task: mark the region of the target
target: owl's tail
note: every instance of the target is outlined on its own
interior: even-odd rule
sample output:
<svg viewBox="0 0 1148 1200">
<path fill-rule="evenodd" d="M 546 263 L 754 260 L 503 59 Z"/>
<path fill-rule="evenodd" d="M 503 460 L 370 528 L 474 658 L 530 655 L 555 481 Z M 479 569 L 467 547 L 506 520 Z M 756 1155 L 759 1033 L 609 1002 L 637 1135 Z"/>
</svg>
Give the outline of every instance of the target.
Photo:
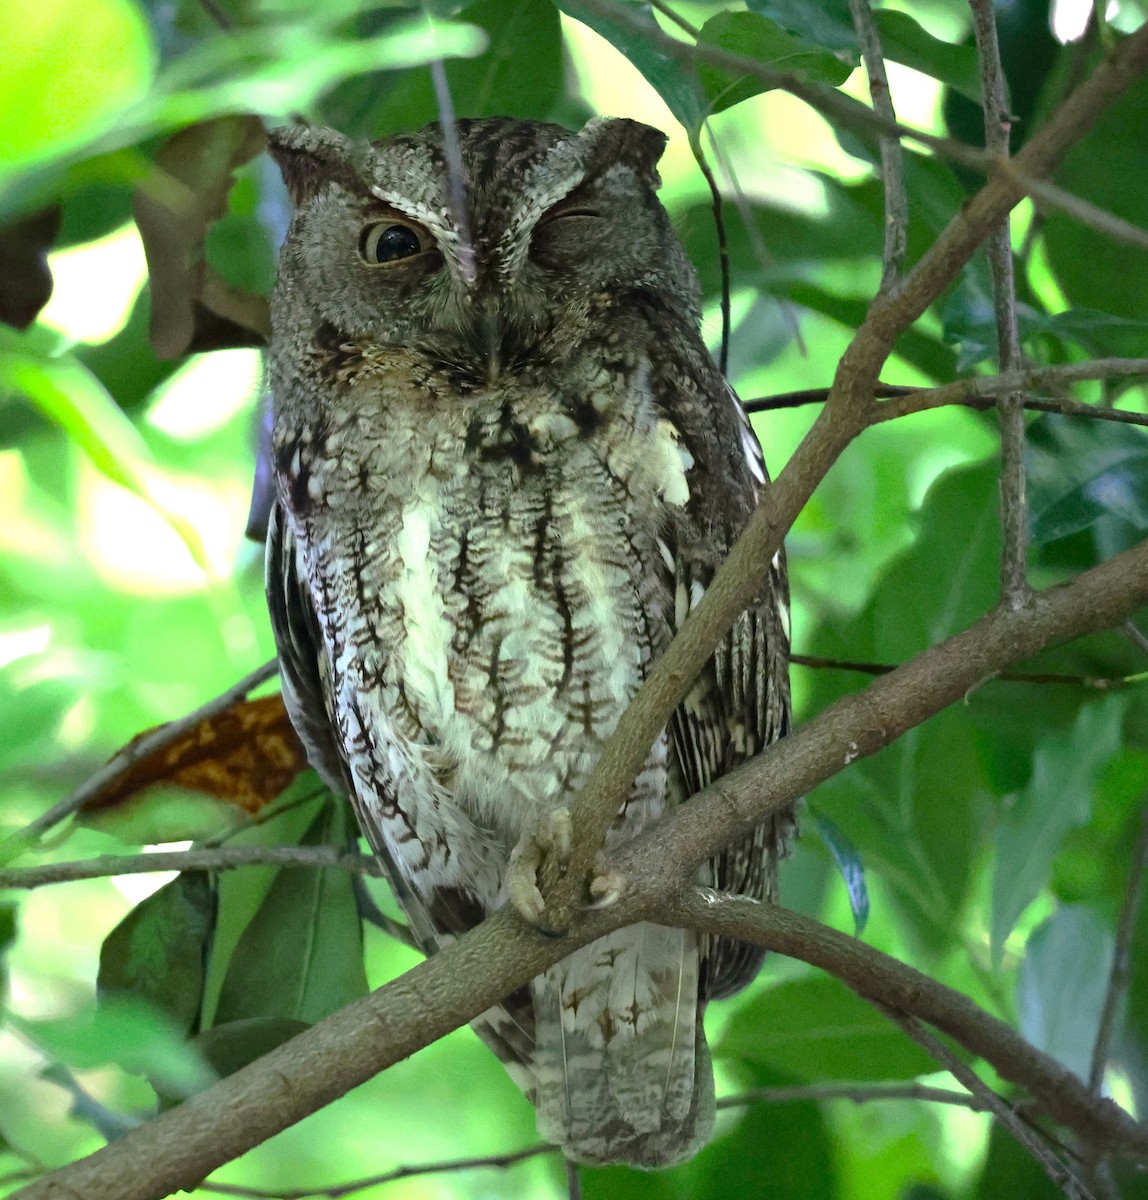
<svg viewBox="0 0 1148 1200">
<path fill-rule="evenodd" d="M 691 1157 L 707 1141 L 713 1125 L 713 1079 L 698 997 L 698 947 L 695 933 L 645 923 L 620 930 L 574 953 L 533 982 L 536 1026 L 535 1089 L 539 1134 L 562 1149 L 571 1160 L 587 1163 L 621 1163 L 644 1168 L 666 1167 Z"/>
</svg>

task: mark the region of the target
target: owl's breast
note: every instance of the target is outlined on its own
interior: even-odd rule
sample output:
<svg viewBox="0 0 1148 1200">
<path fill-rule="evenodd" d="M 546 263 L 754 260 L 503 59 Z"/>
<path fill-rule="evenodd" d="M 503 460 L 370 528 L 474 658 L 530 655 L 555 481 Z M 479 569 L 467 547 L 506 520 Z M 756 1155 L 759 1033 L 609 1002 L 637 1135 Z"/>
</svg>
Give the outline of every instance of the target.
<svg viewBox="0 0 1148 1200">
<path fill-rule="evenodd" d="M 555 404 L 502 399 L 498 404 L 474 405 L 461 423 L 456 411 L 407 425 L 383 439 L 363 433 L 342 438 L 337 448 L 343 485 L 314 521 L 326 531 L 327 554 L 344 564 L 338 572 L 319 570 L 338 637 L 331 649 L 336 680 L 354 700 L 394 793 L 447 795 L 477 822 L 514 842 L 525 823 L 577 791 L 669 633 L 671 587 L 657 541 L 667 505 L 685 503 L 691 461 L 666 422 L 590 409 L 577 416 Z"/>
</svg>

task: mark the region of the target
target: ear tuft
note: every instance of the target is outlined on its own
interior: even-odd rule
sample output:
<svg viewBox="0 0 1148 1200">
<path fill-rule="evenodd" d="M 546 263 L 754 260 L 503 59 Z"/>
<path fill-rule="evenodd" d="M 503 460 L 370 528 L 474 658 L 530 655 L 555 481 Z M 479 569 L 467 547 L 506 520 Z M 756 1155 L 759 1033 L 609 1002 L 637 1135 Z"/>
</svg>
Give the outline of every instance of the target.
<svg viewBox="0 0 1148 1200">
<path fill-rule="evenodd" d="M 322 186 L 330 182 L 338 182 L 349 188 L 363 188 L 353 165 L 353 144 L 342 135 L 328 128 L 295 125 L 274 128 L 269 131 L 269 151 L 279 167 L 293 202 L 297 208 L 313 197 Z"/>
<path fill-rule="evenodd" d="M 645 183 L 656 189 L 661 182 L 656 168 L 668 142 L 667 136 L 661 130 L 628 118 L 597 118 L 584 125 L 579 137 L 587 146 L 587 174 L 592 175 L 619 161 L 627 163 Z"/>
</svg>

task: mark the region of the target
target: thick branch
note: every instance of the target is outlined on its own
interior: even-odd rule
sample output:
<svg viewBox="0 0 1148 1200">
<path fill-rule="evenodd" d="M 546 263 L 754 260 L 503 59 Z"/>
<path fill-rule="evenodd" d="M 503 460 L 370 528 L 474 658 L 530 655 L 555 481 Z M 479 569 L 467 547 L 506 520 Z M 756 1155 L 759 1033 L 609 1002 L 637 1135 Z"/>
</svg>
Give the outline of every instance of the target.
<svg viewBox="0 0 1148 1200">
<path fill-rule="evenodd" d="M 576 803 L 574 826 L 577 838 L 567 876 L 560 879 L 555 864 L 545 863 L 542 882 L 550 925 L 559 929 L 569 926 L 577 906 L 585 901 L 585 881 L 608 824 L 615 818 L 656 737 L 734 620 L 756 597 L 765 567 L 780 548 L 782 539 L 822 478 L 847 445 L 870 421 L 879 374 L 898 336 L 938 297 L 1023 193 L 1012 181 L 995 176 L 971 199 L 902 282 L 873 301 L 866 318 L 841 359 L 828 400 L 809 433 L 774 484 L 770 486 L 729 557 L 621 719 Z M 1148 69 L 1148 26 L 1123 42 L 1118 51 L 1079 88 L 1017 156 L 1018 167 L 1028 175 L 1043 176 L 1054 168 L 1068 148 L 1086 132 L 1102 110 Z"/>
<path fill-rule="evenodd" d="M 483 1011 L 579 946 L 635 920 L 696 917 L 680 893 L 697 864 L 861 755 L 872 753 L 964 694 L 1006 665 L 1050 645 L 1118 624 L 1148 602 L 1148 541 L 1060 587 L 1039 593 L 1024 616 L 1002 609 L 839 703 L 697 797 L 617 856 L 615 865 L 630 883 L 614 907 L 582 914 L 565 939 L 544 939 L 504 909 L 434 957 L 211 1088 L 79 1162 L 60 1169 L 18 1193 L 25 1200 L 155 1200 L 187 1186 Z M 1148 1133 L 1111 1102 L 1096 1099 L 1082 1082 L 964 997 L 855 940 L 782 910 L 743 902 L 713 907 L 771 922 L 770 945 L 827 969 L 847 981 L 864 980 L 866 993 L 935 1024 L 990 1061 L 1000 1073 L 1029 1089 L 1051 1113 L 1097 1145 L 1148 1154 Z"/>
<path fill-rule="evenodd" d="M 1148 1132 L 1112 1101 L 1096 1098 L 1079 1078 L 1055 1060 L 1037 1050 L 1008 1025 L 978 1007 L 973 1001 L 856 939 L 784 908 L 694 888 L 681 888 L 669 901 L 667 916 L 677 924 L 750 942 L 815 965 L 836 976 L 865 998 L 924 1020 L 949 1034 L 975 1054 L 988 1060 L 1001 1076 L 1026 1088 L 1048 1113 L 1095 1144 L 1119 1147 L 1140 1157 L 1148 1157 Z"/>
</svg>

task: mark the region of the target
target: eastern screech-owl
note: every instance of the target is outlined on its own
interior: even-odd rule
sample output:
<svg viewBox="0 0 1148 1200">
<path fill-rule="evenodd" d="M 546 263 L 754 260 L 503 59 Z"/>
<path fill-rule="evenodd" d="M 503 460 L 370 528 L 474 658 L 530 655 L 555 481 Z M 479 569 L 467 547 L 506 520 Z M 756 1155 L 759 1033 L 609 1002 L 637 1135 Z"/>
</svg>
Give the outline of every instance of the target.
<svg viewBox="0 0 1148 1200">
<path fill-rule="evenodd" d="M 278 130 L 271 142 L 296 206 L 274 297 L 271 366 L 277 504 L 268 539 L 268 590 L 288 709 L 315 765 L 331 785 L 347 793 L 421 944 L 429 954 L 507 900 L 510 851 L 576 795 L 622 712 L 740 532 L 766 479 L 760 451 L 738 402 L 699 339 L 699 285 L 655 192 L 664 135 L 630 120 L 593 120 L 579 134 L 548 124 L 489 118 L 456 124 L 458 156 L 446 155 L 439 127 L 367 145 L 318 128 Z M 576 1161 L 658 1167 L 690 1157 L 712 1128 L 713 1082 L 701 1021 L 706 1000 L 735 992 L 755 975 L 762 957 L 752 947 L 643 923 L 577 951 L 474 1023 L 537 1108 L 540 1133 Z M 606 840 L 615 847 L 786 731 L 789 718 L 785 569 L 779 557 L 763 582 L 760 602 L 743 615 L 653 748 Z M 793 816 L 784 813 L 710 863 L 700 878 L 718 888 L 770 899 Z"/>
</svg>

